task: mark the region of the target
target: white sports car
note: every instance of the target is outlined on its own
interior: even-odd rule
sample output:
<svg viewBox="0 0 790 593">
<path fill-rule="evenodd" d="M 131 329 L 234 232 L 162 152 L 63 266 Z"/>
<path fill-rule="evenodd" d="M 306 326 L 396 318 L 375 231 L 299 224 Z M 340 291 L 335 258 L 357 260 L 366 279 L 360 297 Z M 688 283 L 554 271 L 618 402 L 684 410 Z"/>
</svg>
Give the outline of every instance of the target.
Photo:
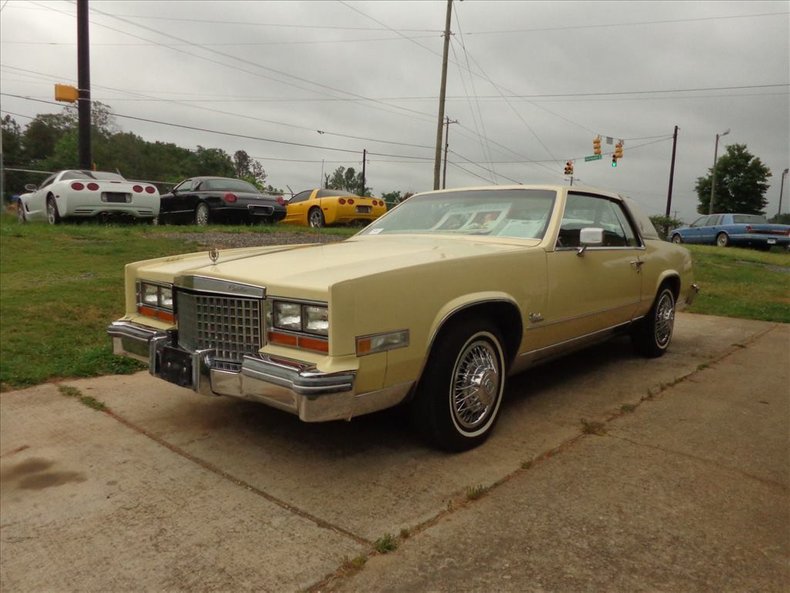
<svg viewBox="0 0 790 593">
<path fill-rule="evenodd" d="M 20 222 L 40 220 L 56 224 L 67 218 L 83 219 L 101 217 L 130 217 L 134 219 L 152 221 L 158 216 L 160 207 L 160 196 L 157 188 L 149 183 L 128 181 L 117 173 L 85 170 L 64 170 L 49 176 L 40 186 L 28 185 L 24 188 L 30 193 L 23 194 L 19 197 L 18 216 Z"/>
</svg>

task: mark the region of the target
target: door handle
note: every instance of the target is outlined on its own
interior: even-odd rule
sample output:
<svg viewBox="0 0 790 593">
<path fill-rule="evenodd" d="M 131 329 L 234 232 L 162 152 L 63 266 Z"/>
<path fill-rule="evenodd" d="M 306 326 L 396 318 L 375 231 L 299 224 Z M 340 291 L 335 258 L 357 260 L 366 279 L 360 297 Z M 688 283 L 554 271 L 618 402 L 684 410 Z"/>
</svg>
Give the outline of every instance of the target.
<svg viewBox="0 0 790 593">
<path fill-rule="evenodd" d="M 644 261 L 639 260 L 635 260 L 630 262 L 631 266 L 635 269 L 637 273 L 640 273 L 641 271 L 642 266 L 644 265 Z"/>
</svg>

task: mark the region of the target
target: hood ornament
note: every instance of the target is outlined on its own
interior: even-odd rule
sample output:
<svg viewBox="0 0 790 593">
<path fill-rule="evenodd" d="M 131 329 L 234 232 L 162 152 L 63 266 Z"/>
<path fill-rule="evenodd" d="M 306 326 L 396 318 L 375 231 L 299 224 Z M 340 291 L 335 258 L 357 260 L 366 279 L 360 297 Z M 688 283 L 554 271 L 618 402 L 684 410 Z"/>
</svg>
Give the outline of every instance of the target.
<svg viewBox="0 0 790 593">
<path fill-rule="evenodd" d="M 213 264 L 217 262 L 219 257 L 219 253 L 218 249 L 214 246 L 212 246 L 208 253 L 209 257 Z"/>
</svg>

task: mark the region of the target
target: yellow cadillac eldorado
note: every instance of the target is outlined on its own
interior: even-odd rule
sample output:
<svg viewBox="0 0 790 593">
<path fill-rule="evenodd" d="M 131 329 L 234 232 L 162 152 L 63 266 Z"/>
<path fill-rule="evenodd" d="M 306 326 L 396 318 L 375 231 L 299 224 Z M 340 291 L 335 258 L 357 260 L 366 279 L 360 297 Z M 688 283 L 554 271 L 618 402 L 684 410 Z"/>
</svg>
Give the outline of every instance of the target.
<svg viewBox="0 0 790 593">
<path fill-rule="evenodd" d="M 414 195 L 346 241 L 331 244 L 274 246 L 203 252 L 127 264 L 125 271 L 125 315 L 107 328 L 115 353 L 145 361 L 154 376 L 207 395 L 225 395 L 257 401 L 295 414 L 305 422 L 345 419 L 399 405 L 406 405 L 416 428 L 436 447 L 456 452 L 478 446 L 491 434 L 499 415 L 507 377 L 538 363 L 623 332 L 629 333 L 637 352 L 652 358 L 665 353 L 672 337 L 676 309 L 690 303 L 697 292 L 689 253 L 683 247 L 660 240 L 649 219 L 627 197 L 591 188 L 544 185 L 521 185 L 443 190 Z"/>
</svg>

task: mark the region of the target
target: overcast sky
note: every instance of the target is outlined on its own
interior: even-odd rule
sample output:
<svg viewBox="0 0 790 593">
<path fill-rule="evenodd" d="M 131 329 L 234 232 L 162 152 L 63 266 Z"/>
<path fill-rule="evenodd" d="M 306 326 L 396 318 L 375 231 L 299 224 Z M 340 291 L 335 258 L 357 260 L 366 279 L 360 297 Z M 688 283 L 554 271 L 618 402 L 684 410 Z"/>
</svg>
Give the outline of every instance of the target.
<svg viewBox="0 0 790 593">
<path fill-rule="evenodd" d="M 743 144 L 771 170 L 767 215 L 777 214 L 782 173 L 790 164 L 790 2 L 553 2 L 454 0 L 445 114 L 451 119 L 446 187 L 519 183 L 569 183 L 563 172 L 565 161 L 575 159 L 574 182 L 630 194 L 650 215 L 665 213 L 674 127 L 679 126 L 672 212 L 688 222 L 696 216 L 695 181 L 712 167 L 716 134 L 731 130 L 719 143 L 719 157 L 729 144 Z M 368 152 L 366 179 L 375 194 L 396 190 L 418 192 L 432 189 L 446 1 L 118 2 L 90 0 L 91 96 L 111 107 L 118 127 L 152 141 L 172 142 L 186 148 L 217 147 L 231 154 L 240 148 L 261 162 L 272 185 L 297 191 L 319 186 L 323 175 L 342 165 L 361 170 L 363 148 Z M 0 0 L 0 110 L 24 126 L 37 114 L 62 110 L 54 101 L 54 83 L 77 84 L 77 2 Z M 604 153 L 612 153 L 605 137 L 625 141 L 625 156 L 614 169 L 610 157 L 585 163 L 597 134 L 604 137 Z M 790 211 L 790 175 L 785 179 L 782 212 Z"/>
</svg>

